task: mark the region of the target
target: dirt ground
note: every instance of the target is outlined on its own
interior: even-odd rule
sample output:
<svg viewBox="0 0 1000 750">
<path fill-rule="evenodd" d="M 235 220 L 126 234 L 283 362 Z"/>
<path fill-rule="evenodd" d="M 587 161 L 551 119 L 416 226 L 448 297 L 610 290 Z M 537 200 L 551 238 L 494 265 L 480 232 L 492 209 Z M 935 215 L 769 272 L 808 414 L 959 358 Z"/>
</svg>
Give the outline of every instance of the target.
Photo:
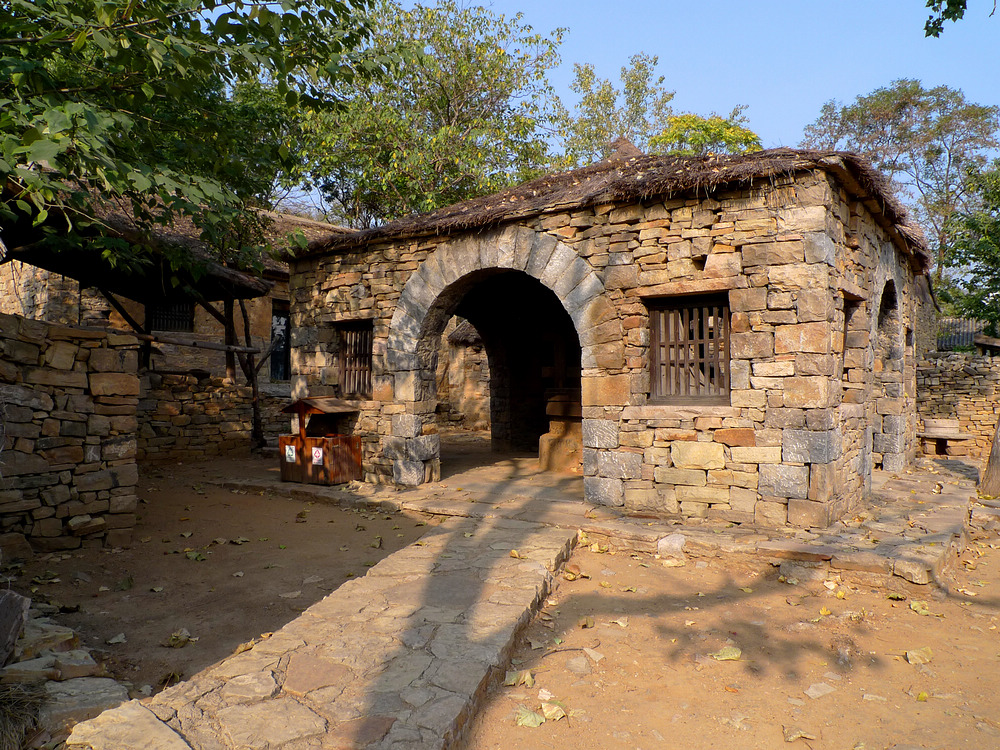
<svg viewBox="0 0 1000 750">
<path fill-rule="evenodd" d="M 514 658 L 515 681 L 533 682 L 494 689 L 473 724 L 466 747 L 476 750 L 558 748 L 763 748 L 798 747 L 862 750 L 902 747 L 927 748 L 1000 747 L 1000 641 L 1000 554 L 994 545 L 980 541 L 964 554 L 947 593 L 897 580 L 894 592 L 804 575 L 782 581 L 776 569 L 735 559 L 691 559 L 681 568 L 651 557 L 580 546 L 570 562 L 581 574 L 572 581 L 563 576 L 539 616 L 530 624 Z M 131 683 L 137 696 L 158 690 L 165 681 L 186 677 L 231 653 L 239 644 L 282 626 L 351 576 L 359 576 L 382 557 L 416 540 L 435 519 L 404 514 L 364 511 L 225 490 L 205 481 L 210 476 L 248 476 L 274 470 L 275 461 L 226 459 L 144 472 L 136 544 L 128 551 L 86 550 L 40 557 L 15 573 L 14 588 L 64 609 L 55 619 L 79 630 L 86 646 L 104 653 L 113 676 Z M 519 726 L 515 716 L 543 715 L 543 702 L 552 717 L 539 727 Z M 197 640 L 177 649 L 162 645 L 183 627 Z M 497 484 L 516 481 L 509 462 L 493 468 Z M 453 475 L 441 483 L 469 491 L 468 477 Z M 473 440 L 460 453 L 483 452 Z"/>
<path fill-rule="evenodd" d="M 132 549 L 117 552 L 93 549 L 37 557 L 23 568 L 6 571 L 16 575 L 11 585 L 37 602 L 51 603 L 63 609 L 54 619 L 79 631 L 83 645 L 105 655 L 110 675 L 132 684 L 137 696 L 158 691 L 168 682 L 187 677 L 232 653 L 239 644 L 281 627 L 352 576 L 360 576 L 380 559 L 418 539 L 433 520 L 406 514 L 360 511 L 269 496 L 233 492 L 204 482 L 209 475 L 240 477 L 275 469 L 278 459 L 224 459 L 144 471 L 139 488 L 139 518 Z M 197 640 L 178 647 L 163 646 L 184 628 Z M 125 642 L 108 643 L 123 633 Z"/>
<path fill-rule="evenodd" d="M 963 556 L 948 594 L 900 581 L 894 592 L 841 583 L 835 578 L 781 580 L 778 570 L 721 559 L 690 560 L 682 567 L 667 567 L 653 556 L 593 552 L 579 547 L 571 561 L 586 578 L 562 579 L 540 615 L 532 622 L 514 657 L 514 685 L 494 689 L 472 728 L 467 747 L 477 750 L 563 748 L 759 748 L 800 747 L 857 750 L 924 748 L 1000 748 L 1000 642 L 997 629 L 1000 612 L 1000 555 L 994 545 L 978 543 Z M 543 702 L 554 718 L 537 727 L 518 725 L 518 711 L 530 722 L 544 715 Z"/>
</svg>

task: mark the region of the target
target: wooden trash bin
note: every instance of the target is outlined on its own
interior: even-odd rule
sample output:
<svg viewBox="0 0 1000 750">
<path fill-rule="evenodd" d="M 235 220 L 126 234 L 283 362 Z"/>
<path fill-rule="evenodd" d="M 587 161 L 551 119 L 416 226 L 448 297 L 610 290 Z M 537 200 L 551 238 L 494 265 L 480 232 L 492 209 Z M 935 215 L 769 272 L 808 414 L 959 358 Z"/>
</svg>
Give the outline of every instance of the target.
<svg viewBox="0 0 1000 750">
<path fill-rule="evenodd" d="M 280 480 L 304 483 L 330 485 L 344 483 L 363 477 L 362 464 L 361 440 L 359 436 L 330 433 L 308 436 L 306 428 L 307 417 L 315 415 L 346 414 L 357 412 L 357 408 L 348 402 L 332 397 L 301 398 L 283 409 L 283 413 L 298 414 L 299 431 L 297 435 L 284 435 L 279 437 Z"/>
</svg>

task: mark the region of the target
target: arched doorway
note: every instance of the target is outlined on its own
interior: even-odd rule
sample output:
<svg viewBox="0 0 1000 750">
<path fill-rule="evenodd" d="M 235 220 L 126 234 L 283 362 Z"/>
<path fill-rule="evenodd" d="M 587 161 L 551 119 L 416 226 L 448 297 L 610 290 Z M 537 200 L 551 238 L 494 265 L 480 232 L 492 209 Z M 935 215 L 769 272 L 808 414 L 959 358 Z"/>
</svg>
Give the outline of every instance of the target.
<svg viewBox="0 0 1000 750">
<path fill-rule="evenodd" d="M 392 435 L 385 440 L 386 457 L 392 459 L 394 480 L 400 484 L 418 484 L 433 477 L 439 454 L 435 448 L 436 368 L 442 331 L 455 313 L 471 322 L 481 337 L 489 359 L 492 445 L 498 449 L 538 450 L 539 437 L 548 433 L 550 418 L 560 410 L 579 425 L 582 418 L 581 381 L 599 374 L 585 371 L 596 361 L 595 346 L 603 345 L 615 326 L 619 344 L 610 355 L 602 351 L 602 364 L 624 367 L 618 316 L 606 298 L 600 278 L 583 258 L 556 238 L 518 225 L 477 235 L 460 237 L 439 246 L 408 279 L 393 316 L 385 350 L 386 373 L 394 380 L 394 409 L 402 405 L 406 413 L 392 418 Z M 615 352 L 622 363 L 614 363 Z"/>
<path fill-rule="evenodd" d="M 896 286 L 894 280 L 888 280 L 883 288 L 879 303 L 875 331 L 873 367 L 876 414 L 873 426 L 873 451 L 876 458 L 875 467 L 890 471 L 899 471 L 905 467 L 905 431 L 903 370 L 904 366 L 904 345 L 902 323 Z"/>
</svg>

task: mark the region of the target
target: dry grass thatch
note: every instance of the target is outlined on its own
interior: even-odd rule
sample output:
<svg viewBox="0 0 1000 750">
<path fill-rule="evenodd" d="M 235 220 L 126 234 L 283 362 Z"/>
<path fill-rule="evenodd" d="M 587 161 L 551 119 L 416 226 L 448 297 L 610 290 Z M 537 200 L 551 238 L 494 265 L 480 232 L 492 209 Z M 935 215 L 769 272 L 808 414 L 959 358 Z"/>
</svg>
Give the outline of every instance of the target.
<svg viewBox="0 0 1000 750">
<path fill-rule="evenodd" d="M 693 157 L 642 155 L 607 160 L 581 169 L 548 175 L 505 191 L 449 206 L 429 213 L 403 218 L 373 229 L 346 235 L 340 234 L 313 241 L 304 255 L 323 254 L 360 248 L 372 242 L 478 230 L 539 215 L 611 203 L 627 204 L 692 193 L 709 195 L 721 186 L 746 185 L 819 169 L 833 174 L 850 195 L 863 202 L 901 248 L 912 254 L 918 266 L 927 267 L 928 261 L 921 231 L 907 222 L 907 212 L 892 193 L 886 178 L 859 155 L 847 152 L 806 151 L 782 148 L 742 155 Z"/>
<path fill-rule="evenodd" d="M 0 684 L 0 750 L 21 750 L 26 733 L 35 726 L 39 709 L 45 697 L 45 691 L 41 684 Z"/>
</svg>

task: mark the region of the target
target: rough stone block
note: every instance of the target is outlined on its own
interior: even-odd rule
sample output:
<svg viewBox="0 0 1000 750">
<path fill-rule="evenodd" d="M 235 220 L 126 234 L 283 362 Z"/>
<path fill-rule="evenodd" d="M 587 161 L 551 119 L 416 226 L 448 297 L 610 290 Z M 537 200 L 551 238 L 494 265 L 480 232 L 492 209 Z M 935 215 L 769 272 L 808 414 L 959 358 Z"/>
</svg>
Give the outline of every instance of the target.
<svg viewBox="0 0 1000 750">
<path fill-rule="evenodd" d="M 590 448 L 613 449 L 619 446 L 619 433 L 618 422 L 614 420 L 592 419 L 583 419 L 582 428 L 583 446 Z"/>
<path fill-rule="evenodd" d="M 730 487 L 730 505 L 733 510 L 739 512 L 745 512 L 753 514 L 759 496 L 756 490 L 736 487 Z"/>
<path fill-rule="evenodd" d="M 397 414 L 392 416 L 391 421 L 391 427 L 393 436 L 405 438 L 410 438 L 420 436 L 422 432 L 422 420 L 418 415 L 402 414 Z"/>
<path fill-rule="evenodd" d="M 140 396 L 140 382 L 138 377 L 130 374 L 109 372 L 105 373 L 96 372 L 89 375 L 90 393 L 95 396 Z"/>
<path fill-rule="evenodd" d="M 826 265 L 818 264 L 789 264 L 768 268 L 768 280 L 773 291 L 792 291 L 826 289 L 829 285 L 829 269 Z"/>
<path fill-rule="evenodd" d="M 626 488 L 624 505 L 629 511 L 642 513 L 669 514 L 678 513 L 679 507 L 672 488 Z"/>
<path fill-rule="evenodd" d="M 39 726 L 53 734 L 57 734 L 68 727 L 96 716 L 106 710 L 114 708 L 128 700 L 128 690 L 123 686 L 111 678 L 83 677 L 62 682 L 48 682 L 45 686 L 50 698 L 40 710 L 38 720 Z"/>
<path fill-rule="evenodd" d="M 778 464 L 765 464 L 760 466 L 758 490 L 763 495 L 787 498 L 807 499 L 809 487 L 809 467 Z"/>
<path fill-rule="evenodd" d="M 706 475 L 706 471 L 702 469 L 686 469 L 662 467 L 656 467 L 654 470 L 654 480 L 658 483 L 669 485 L 681 485 L 702 486 L 707 483 Z"/>
<path fill-rule="evenodd" d="M 751 447 L 756 445 L 755 432 L 752 428 L 723 428 L 715 431 L 713 437 L 714 441 L 731 446 L 736 446 Z"/>
<path fill-rule="evenodd" d="M 787 519 L 789 524 L 801 528 L 827 528 L 832 520 L 830 516 L 830 505 L 827 503 L 798 498 L 790 498 L 788 504 L 788 512 Z"/>
<path fill-rule="evenodd" d="M 726 487 L 714 486 L 709 485 L 701 487 L 697 486 L 677 485 L 675 489 L 677 500 L 682 503 L 689 502 L 695 502 L 711 504 L 728 504 L 730 501 L 730 488 Z"/>
<path fill-rule="evenodd" d="M 735 463 L 748 464 L 777 464 L 781 462 L 781 456 L 782 452 L 780 447 L 773 446 L 765 447 L 743 447 L 735 446 L 730 449 L 732 459 Z"/>
<path fill-rule="evenodd" d="M 675 467 L 685 469 L 714 469 L 725 468 L 725 450 L 722 444 L 716 443 L 684 441 L 678 441 L 671 444 L 671 458 Z"/>
<path fill-rule="evenodd" d="M 732 333 L 730 351 L 732 357 L 736 359 L 755 359 L 772 357 L 774 353 L 774 335 L 769 332 L 754 332 L 750 333 Z"/>
<path fill-rule="evenodd" d="M 814 353 L 829 353 L 831 345 L 831 328 L 826 322 L 811 322 L 792 325 L 783 325 L 776 328 L 774 336 L 774 350 L 776 354 L 805 352 Z"/>
<path fill-rule="evenodd" d="M 830 401 L 830 380 L 820 376 L 797 376 L 785 379 L 783 394 L 783 403 L 785 407 L 800 408 L 823 408 L 828 406 Z"/>
<path fill-rule="evenodd" d="M 420 383 L 419 372 L 415 370 L 407 370 L 394 372 L 394 392 L 396 401 L 411 402 L 417 400 L 420 389 Z"/>
<path fill-rule="evenodd" d="M 841 453 L 842 436 L 839 430 L 818 431 L 791 429 L 787 429 L 782 431 L 782 457 L 784 462 L 827 464 L 839 458 Z"/>
<path fill-rule="evenodd" d="M 767 305 L 767 289 L 762 287 L 757 288 L 737 289 L 733 289 L 729 291 L 730 305 L 731 312 L 747 312 L 765 310 Z"/>
<path fill-rule="evenodd" d="M 822 263 L 830 266 L 834 266 L 836 261 L 836 250 L 832 238 L 825 232 L 811 232 L 804 235 L 804 246 L 805 262 L 811 264 Z"/>
<path fill-rule="evenodd" d="M 423 483 L 425 474 L 424 465 L 422 461 L 416 461 L 401 459 L 397 459 L 393 461 L 393 479 L 394 483 L 402 486 L 418 486 Z"/>
<path fill-rule="evenodd" d="M 623 406 L 628 404 L 630 400 L 630 376 L 625 374 L 600 377 L 585 377 L 581 378 L 582 394 L 582 403 L 586 406 Z"/>
<path fill-rule="evenodd" d="M 754 519 L 755 523 L 761 526 L 783 526 L 787 524 L 787 506 L 783 503 L 773 501 L 759 500 L 754 507 Z"/>
<path fill-rule="evenodd" d="M 598 455 L 598 475 L 602 477 L 620 479 L 637 479 L 641 477 L 642 471 L 642 454 L 620 451 L 601 451 Z"/>
<path fill-rule="evenodd" d="M 440 436 L 436 434 L 430 435 L 423 435 L 413 438 L 408 441 L 409 457 L 415 460 L 425 461 L 438 458 L 440 454 Z"/>
<path fill-rule="evenodd" d="M 619 507 L 624 506 L 624 486 L 622 480 L 618 479 L 598 477 L 584 477 L 584 498 L 586 502 L 601 505 Z"/>
<path fill-rule="evenodd" d="M 902 453 L 905 449 L 905 436 L 902 434 L 889 434 L 876 432 L 873 436 L 873 451 L 880 453 Z"/>
</svg>

